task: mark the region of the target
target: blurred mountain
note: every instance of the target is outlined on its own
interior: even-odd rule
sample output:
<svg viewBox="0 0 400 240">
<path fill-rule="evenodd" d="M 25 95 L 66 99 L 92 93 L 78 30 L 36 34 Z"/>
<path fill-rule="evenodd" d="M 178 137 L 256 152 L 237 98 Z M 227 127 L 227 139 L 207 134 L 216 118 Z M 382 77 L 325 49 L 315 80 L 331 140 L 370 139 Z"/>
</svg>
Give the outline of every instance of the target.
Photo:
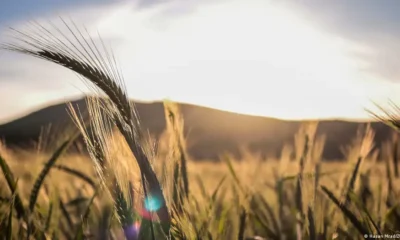
<svg viewBox="0 0 400 240">
<path fill-rule="evenodd" d="M 268 157 L 278 157 L 284 144 L 293 144 L 295 135 L 303 121 L 287 121 L 271 118 L 245 115 L 228 112 L 187 104 L 179 104 L 184 119 L 185 133 L 188 143 L 188 152 L 193 159 L 204 159 L 217 160 L 222 153 L 229 152 L 239 158 L 241 153 L 240 148 L 245 146 L 252 151 Z M 66 102 L 45 108 L 13 121 L 0 126 L 0 137 L 9 145 L 26 145 L 37 140 L 45 127 L 51 124 L 53 129 L 65 130 L 66 126 L 73 126 L 71 119 L 68 112 Z M 339 147 L 348 145 L 355 136 L 359 127 L 367 122 L 352 122 L 331 120 L 333 121 L 320 121 L 317 135 L 325 134 L 327 138 L 322 158 L 329 160 L 339 159 L 343 157 Z M 137 102 L 136 105 L 143 127 L 156 137 L 160 137 L 166 126 L 163 104 L 162 102 L 148 103 Z M 377 146 L 390 137 L 392 130 L 384 124 L 372 121 L 371 126 L 376 132 L 375 141 Z M 71 102 L 79 107 L 82 113 L 87 109 L 85 99 Z"/>
</svg>

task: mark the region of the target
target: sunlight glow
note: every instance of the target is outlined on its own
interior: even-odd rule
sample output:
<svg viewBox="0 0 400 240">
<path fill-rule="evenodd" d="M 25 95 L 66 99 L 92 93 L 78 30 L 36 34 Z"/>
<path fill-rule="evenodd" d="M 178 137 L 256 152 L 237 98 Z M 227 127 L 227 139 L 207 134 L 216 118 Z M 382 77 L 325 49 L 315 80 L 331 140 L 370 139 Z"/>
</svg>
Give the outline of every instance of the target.
<svg viewBox="0 0 400 240">
<path fill-rule="evenodd" d="M 352 51 L 360 50 L 350 43 L 343 40 L 318 31 L 300 17 L 288 10 L 275 5 L 269 1 L 223 1 L 222 3 L 208 5 L 183 13 L 176 17 L 168 17 L 163 6 L 144 12 L 137 13 L 131 8 L 121 8 L 98 23 L 100 31 L 112 38 L 118 37 L 125 40 L 116 48 L 126 77 L 128 89 L 132 96 L 147 100 L 169 99 L 207 106 L 240 113 L 271 116 L 282 118 L 306 118 L 333 117 L 337 115 L 345 115 L 350 117 L 363 116 L 363 104 L 367 103 L 367 89 L 363 88 L 365 75 L 359 70 L 364 64 L 351 57 Z M 132 26 L 128 32 L 124 26 Z"/>
<path fill-rule="evenodd" d="M 293 9 L 289 9 L 276 1 L 260 0 L 222 0 L 213 2 L 206 1 L 201 3 L 173 1 L 140 9 L 131 3 L 110 8 L 96 20 L 87 25 L 90 33 L 95 37 L 99 33 L 113 49 L 124 76 L 129 96 L 137 100 L 152 101 L 167 99 L 241 113 L 289 119 L 320 118 L 364 118 L 368 116 L 364 108 L 370 106 L 370 100 L 382 100 L 400 89 L 398 84 L 388 83 L 365 71 L 368 65 L 357 57 L 357 53 L 372 51 L 360 44 L 351 42 L 318 28 Z M 76 96 L 78 91 L 57 88 L 53 94 L 38 91 L 39 99 L 30 94 L 25 103 L 32 106 L 34 101 L 43 102 L 54 99 L 58 96 Z M 48 73 L 45 79 L 53 79 Z M 37 70 L 38 79 L 42 71 Z M 65 75 L 53 73 L 58 77 Z"/>
</svg>

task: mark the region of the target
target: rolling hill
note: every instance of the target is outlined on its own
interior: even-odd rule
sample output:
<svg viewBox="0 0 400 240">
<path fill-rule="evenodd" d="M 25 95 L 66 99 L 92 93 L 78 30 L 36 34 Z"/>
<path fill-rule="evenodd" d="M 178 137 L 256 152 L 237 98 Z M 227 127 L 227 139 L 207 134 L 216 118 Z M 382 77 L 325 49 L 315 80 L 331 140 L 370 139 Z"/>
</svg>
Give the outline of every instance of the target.
<svg viewBox="0 0 400 240">
<path fill-rule="evenodd" d="M 251 151 L 255 151 L 265 156 L 279 156 L 283 145 L 293 143 L 294 136 L 302 122 L 298 121 L 287 121 L 270 118 L 244 115 L 187 104 L 179 104 L 185 123 L 185 133 L 188 143 L 188 152 L 193 159 L 204 159 L 217 160 L 221 154 L 227 151 L 240 158 L 239 146 L 248 146 Z M 38 139 L 42 129 L 50 124 L 62 128 L 72 123 L 66 108 L 66 102 L 41 109 L 26 116 L 0 126 L 0 137 L 9 145 L 23 145 Z M 317 135 L 325 134 L 327 138 L 322 158 L 329 160 L 342 158 L 340 146 L 347 145 L 356 134 L 358 127 L 365 123 L 359 122 L 335 121 L 321 121 L 318 128 Z M 162 102 L 148 103 L 137 102 L 136 106 L 144 128 L 149 130 L 153 136 L 160 137 L 166 125 L 163 106 Z M 392 130 L 384 124 L 377 122 L 370 123 L 376 132 L 375 140 L 377 146 L 389 138 Z M 79 106 L 80 111 L 85 111 L 86 105 L 84 98 L 71 103 Z"/>
</svg>

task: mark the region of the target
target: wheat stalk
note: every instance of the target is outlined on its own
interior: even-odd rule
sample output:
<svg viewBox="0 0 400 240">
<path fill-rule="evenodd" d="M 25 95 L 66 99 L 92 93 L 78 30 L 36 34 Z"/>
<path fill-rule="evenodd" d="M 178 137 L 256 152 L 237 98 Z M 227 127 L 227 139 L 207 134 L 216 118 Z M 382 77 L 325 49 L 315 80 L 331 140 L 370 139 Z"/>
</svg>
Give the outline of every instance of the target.
<svg viewBox="0 0 400 240">
<path fill-rule="evenodd" d="M 118 69 L 115 58 L 111 52 L 106 48 L 100 37 L 101 44 L 95 44 L 94 39 L 90 37 L 86 29 L 86 38 L 73 21 L 69 25 L 65 20 L 61 19 L 67 29 L 66 34 L 53 24 L 53 29 L 46 28 L 40 24 L 32 23 L 32 27 L 38 31 L 36 32 L 23 31 L 12 29 L 16 43 L 2 44 L 2 48 L 8 50 L 32 56 L 52 62 L 69 69 L 76 73 L 89 83 L 92 83 L 95 91 L 99 92 L 99 88 L 110 100 L 107 106 L 111 119 L 124 137 L 130 149 L 135 157 L 145 181 L 148 183 L 148 191 L 151 196 L 158 199 L 162 203 L 162 207 L 156 212 L 163 223 L 170 223 L 170 217 L 159 181 L 151 165 L 149 157 L 148 149 L 145 149 L 144 136 L 141 131 L 139 118 L 136 113 L 134 105 L 129 100 L 124 85 L 122 75 Z M 60 36 L 55 36 L 57 32 Z M 66 36 L 67 32 L 70 36 Z"/>
</svg>

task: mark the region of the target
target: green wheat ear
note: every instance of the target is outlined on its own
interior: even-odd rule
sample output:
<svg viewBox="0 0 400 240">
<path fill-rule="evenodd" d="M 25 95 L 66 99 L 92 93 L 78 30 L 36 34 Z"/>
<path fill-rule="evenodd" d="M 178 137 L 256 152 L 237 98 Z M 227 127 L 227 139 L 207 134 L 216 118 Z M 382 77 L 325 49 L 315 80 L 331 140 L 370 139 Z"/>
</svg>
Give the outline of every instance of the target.
<svg viewBox="0 0 400 240">
<path fill-rule="evenodd" d="M 17 215 L 18 219 L 25 218 L 27 217 L 26 214 L 21 198 L 17 191 L 17 182 L 14 177 L 13 173 L 12 173 L 10 168 L 4 158 L 3 158 L 0 153 L 0 166 L 2 170 L 4 176 L 6 180 L 8 186 L 10 190 L 14 196 L 13 201 L 13 205 L 15 208 Z"/>
<path fill-rule="evenodd" d="M 31 196 L 29 202 L 29 209 L 30 213 L 33 213 L 38 197 L 40 190 L 45 179 L 48 174 L 53 166 L 60 157 L 68 148 L 72 143 L 79 135 L 80 134 L 74 134 L 71 138 L 62 143 L 60 147 L 57 149 L 46 163 L 35 182 L 30 195 Z"/>
</svg>

